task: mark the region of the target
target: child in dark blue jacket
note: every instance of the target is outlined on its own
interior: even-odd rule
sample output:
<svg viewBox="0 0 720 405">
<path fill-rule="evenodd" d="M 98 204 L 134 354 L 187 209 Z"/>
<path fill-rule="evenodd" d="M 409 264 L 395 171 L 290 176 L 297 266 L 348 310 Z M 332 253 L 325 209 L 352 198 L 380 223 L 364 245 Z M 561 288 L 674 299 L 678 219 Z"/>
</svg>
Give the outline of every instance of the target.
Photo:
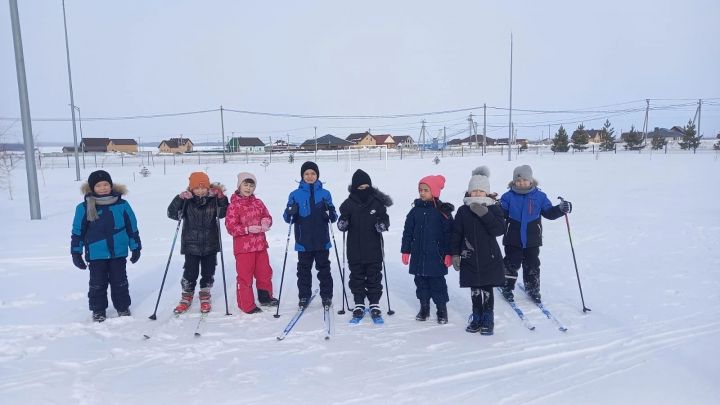
<svg viewBox="0 0 720 405">
<path fill-rule="evenodd" d="M 425 321 L 429 317 L 430 309 L 430 298 L 434 301 L 437 311 L 437 321 L 441 324 L 447 323 L 448 317 L 446 304 L 449 300 L 446 281 L 447 269 L 452 263 L 450 244 L 452 228 L 452 217 L 453 205 L 439 200 L 441 191 L 444 187 L 445 179 L 442 175 L 423 177 L 418 184 L 419 199 L 415 200 L 412 208 L 406 218 L 403 233 L 401 251 L 403 264 L 409 265 L 409 272 L 415 276 L 416 296 L 420 302 L 420 310 L 416 317 L 417 321 Z"/>
<path fill-rule="evenodd" d="M 320 294 L 323 306 L 331 307 L 333 294 L 333 282 L 330 269 L 329 250 L 332 246 L 330 242 L 328 221 L 337 222 L 337 215 L 330 192 L 324 189 L 319 179 L 319 167 L 313 162 L 307 161 L 301 167 L 301 180 L 297 190 L 290 193 L 283 217 L 285 222 L 294 224 L 295 244 L 295 249 L 298 253 L 298 262 L 297 267 L 299 306 L 307 307 L 311 296 L 312 282 L 312 275 L 311 271 L 314 260 L 320 287 Z"/>
<path fill-rule="evenodd" d="M 505 253 L 506 284 L 503 288 L 503 296 L 510 301 L 514 300 L 513 290 L 518 276 L 518 271 L 522 265 L 525 290 L 534 301 L 541 302 L 540 287 L 540 270 L 539 249 L 542 244 L 542 231 L 541 216 L 553 221 L 572 211 L 572 203 L 565 201 L 553 207 L 545 193 L 538 188 L 538 182 L 533 177 L 532 168 L 526 164 L 514 168 L 513 179 L 508 186 L 510 190 L 503 194 L 500 201 L 507 221 L 506 231 L 503 237 L 503 242 Z"/>
<path fill-rule="evenodd" d="M 111 288 L 111 299 L 119 316 L 130 316 L 130 306 L 131 302 L 126 269 L 126 259 L 129 249 L 132 253 L 130 261 L 135 264 L 140 258 L 141 243 L 135 215 L 128 202 L 122 199 L 127 190 L 123 185 L 113 184 L 110 174 L 100 169 L 90 174 L 87 183 L 83 184 L 84 201 L 77 205 L 72 227 L 71 244 L 71 253 L 74 266 L 85 270 L 87 266 L 82 256 L 83 252 L 89 264 L 90 276 L 88 297 L 89 301 L 89 308 L 93 313 L 93 321 L 102 322 L 106 319 L 106 309 L 108 305 L 107 293 L 108 283 Z"/>
</svg>

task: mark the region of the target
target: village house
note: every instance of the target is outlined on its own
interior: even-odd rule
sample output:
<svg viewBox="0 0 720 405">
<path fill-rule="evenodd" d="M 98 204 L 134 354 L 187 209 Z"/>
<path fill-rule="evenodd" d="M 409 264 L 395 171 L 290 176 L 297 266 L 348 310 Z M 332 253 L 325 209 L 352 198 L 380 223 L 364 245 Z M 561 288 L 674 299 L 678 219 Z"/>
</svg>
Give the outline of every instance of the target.
<svg viewBox="0 0 720 405">
<path fill-rule="evenodd" d="M 138 152 L 138 146 L 137 142 L 133 139 L 110 139 L 107 146 L 107 152 L 111 152 L 130 153 L 134 154 Z"/>
<path fill-rule="evenodd" d="M 226 151 L 231 152 L 254 153 L 260 153 L 265 151 L 265 144 L 259 138 L 255 137 L 232 137 L 228 142 L 226 146 Z"/>
<path fill-rule="evenodd" d="M 309 139 L 304 142 L 299 146 L 301 150 L 311 151 L 316 149 L 319 150 L 333 150 L 344 149 L 355 146 L 352 142 L 348 141 L 332 135 L 328 134 L 317 138 L 317 140 L 313 139 Z"/>
<path fill-rule="evenodd" d="M 171 138 L 167 140 L 163 140 L 158 146 L 159 152 L 164 153 L 170 153 L 179 154 L 184 153 L 193 152 L 193 142 L 188 138 L 184 138 Z"/>
<path fill-rule="evenodd" d="M 360 146 L 372 146 L 376 145 L 376 139 L 371 135 L 369 131 L 361 133 L 352 133 L 345 139 L 355 145 Z"/>
</svg>

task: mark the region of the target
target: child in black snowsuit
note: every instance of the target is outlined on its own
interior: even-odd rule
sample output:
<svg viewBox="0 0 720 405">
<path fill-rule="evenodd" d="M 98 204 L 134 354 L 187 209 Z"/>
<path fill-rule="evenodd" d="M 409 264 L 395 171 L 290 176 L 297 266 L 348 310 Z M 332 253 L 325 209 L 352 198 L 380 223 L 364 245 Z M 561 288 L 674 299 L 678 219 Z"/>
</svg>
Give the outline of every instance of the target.
<svg viewBox="0 0 720 405">
<path fill-rule="evenodd" d="M 110 174 L 103 170 L 98 170 L 90 174 L 87 182 L 81 188 L 84 195 L 84 201 L 77 205 L 72 227 L 71 246 L 71 253 L 74 266 L 85 270 L 87 266 L 82 256 L 83 252 L 89 265 L 90 275 L 88 298 L 89 308 L 93 313 L 93 322 L 103 322 L 106 318 L 106 309 L 108 305 L 107 289 L 110 284 L 112 302 L 119 316 L 130 316 L 130 298 L 126 267 L 128 251 L 131 251 L 131 263 L 136 263 L 140 259 L 141 243 L 136 218 L 130 204 L 121 197 L 128 191 L 125 186 L 113 183 Z"/>
<path fill-rule="evenodd" d="M 174 197 L 167 209 L 168 217 L 175 220 L 183 219 L 183 227 L 181 239 L 181 252 L 185 257 L 184 270 L 181 282 L 181 300 L 174 310 L 176 314 L 187 312 L 193 300 L 198 277 L 200 276 L 200 312 L 206 313 L 211 311 L 211 291 L 214 281 L 214 276 L 217 263 L 217 254 L 220 250 L 221 241 L 219 236 L 218 219 L 225 217 L 229 199 L 223 193 L 224 187 L 218 183 L 211 184 L 208 175 L 202 172 L 193 172 L 189 178 L 189 185 L 187 189 Z"/>
<path fill-rule="evenodd" d="M 551 220 L 559 218 L 572 211 L 572 204 L 565 200 L 553 207 L 545 193 L 538 188 L 538 182 L 533 177 L 532 168 L 526 164 L 515 168 L 513 174 L 513 179 L 508 186 L 510 190 L 503 194 L 500 201 L 507 221 L 507 226 L 503 239 L 505 251 L 506 282 L 503 291 L 503 295 L 509 302 L 514 300 L 513 290 L 518 276 L 518 271 L 522 264 L 524 285 L 527 293 L 535 302 L 541 302 L 540 287 L 540 270 L 539 249 L 542 244 L 542 233 L 541 216 Z"/>
<path fill-rule="evenodd" d="M 466 331 L 472 333 L 479 332 L 483 335 L 492 335 L 494 328 L 494 300 L 493 287 L 503 286 L 505 278 L 502 255 L 496 238 L 504 233 L 505 225 L 503 210 L 495 199 L 498 194 L 490 192 L 489 169 L 483 165 L 473 170 L 463 205 L 459 208 L 454 219 L 451 249 L 453 257 L 453 266 L 459 273 L 460 287 L 471 288 L 472 315 Z"/>
<path fill-rule="evenodd" d="M 382 295 L 382 264 L 384 257 L 382 232 L 386 232 L 389 227 L 389 218 L 387 214 L 387 208 L 393 204 L 390 197 L 372 186 L 370 175 L 359 169 L 353 174 L 351 184 L 348 188 L 350 195 L 340 206 L 340 215 L 337 225 L 339 230 L 347 233 L 347 253 L 350 273 L 349 278 L 349 287 L 353 295 L 355 306 L 353 313 L 353 317 L 362 317 L 365 312 L 365 298 L 369 301 L 370 314 L 374 318 L 381 316 L 381 312 L 379 302 Z"/>
<path fill-rule="evenodd" d="M 404 227 L 401 250 L 403 264 L 409 265 L 409 272 L 415 276 L 416 295 L 420 302 L 420 310 L 416 317 L 417 321 L 425 321 L 430 315 L 430 299 L 434 300 L 437 310 L 437 322 L 444 325 L 448 321 L 447 306 L 449 299 L 446 281 L 447 268 L 452 265 L 450 246 L 452 227 L 452 217 L 453 205 L 439 200 L 440 192 L 444 187 L 445 179 L 442 175 L 423 177 L 418 184 L 419 199 L 414 200 L 413 207 L 407 215 Z"/>
<path fill-rule="evenodd" d="M 301 166 L 301 180 L 297 189 L 290 193 L 283 217 L 286 222 L 294 224 L 295 244 L 295 249 L 298 253 L 297 275 L 298 279 L 297 284 L 300 307 L 307 307 L 311 298 L 312 276 L 311 270 L 314 261 L 320 286 L 320 294 L 323 306 L 328 307 L 332 306 L 333 288 L 333 282 L 330 269 L 329 250 L 332 246 L 330 241 L 328 220 L 333 223 L 338 220 L 337 215 L 330 192 L 324 188 L 319 179 L 319 168 L 314 162 L 308 161 Z"/>
</svg>

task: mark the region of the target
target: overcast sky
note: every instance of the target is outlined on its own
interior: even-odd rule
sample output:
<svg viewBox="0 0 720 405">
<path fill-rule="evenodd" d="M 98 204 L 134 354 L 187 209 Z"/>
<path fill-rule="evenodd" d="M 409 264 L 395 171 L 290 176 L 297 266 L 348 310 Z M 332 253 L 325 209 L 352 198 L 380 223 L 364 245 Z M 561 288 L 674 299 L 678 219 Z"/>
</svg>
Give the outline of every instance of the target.
<svg viewBox="0 0 720 405">
<path fill-rule="evenodd" d="M 581 120 L 589 128 L 599 128 L 608 117 L 617 131 L 643 126 L 645 99 L 651 99 L 650 128 L 683 125 L 695 115 L 697 99 L 704 99 L 700 129 L 709 138 L 720 132 L 720 0 L 493 1 L 133 1 L 66 0 L 66 6 L 75 102 L 81 109 L 85 137 L 140 138 L 144 143 L 182 134 L 198 142 L 220 139 L 220 112 L 161 118 L 124 120 L 89 119 L 188 112 L 219 109 L 311 115 L 385 115 L 426 113 L 487 106 L 488 137 L 508 137 L 510 35 L 514 37 L 513 76 L 513 108 L 538 111 L 512 113 L 519 137 L 537 139 L 564 123 L 570 133 Z M 33 129 L 41 142 L 73 142 L 61 0 L 19 0 L 19 7 Z M 313 136 L 315 125 L 319 136 L 328 132 L 342 137 L 369 129 L 375 134 L 418 135 L 423 118 L 432 136 L 445 126 L 449 137 L 468 136 L 468 114 L 473 113 L 482 129 L 482 109 L 413 117 L 360 119 L 292 118 L 224 112 L 226 136 L 290 137 L 297 142 Z M 20 116 L 8 2 L 0 10 L 0 131 Z M 11 138 L 22 139 L 19 121 L 8 132 Z M 68 121 L 40 121 L 55 118 Z"/>
</svg>

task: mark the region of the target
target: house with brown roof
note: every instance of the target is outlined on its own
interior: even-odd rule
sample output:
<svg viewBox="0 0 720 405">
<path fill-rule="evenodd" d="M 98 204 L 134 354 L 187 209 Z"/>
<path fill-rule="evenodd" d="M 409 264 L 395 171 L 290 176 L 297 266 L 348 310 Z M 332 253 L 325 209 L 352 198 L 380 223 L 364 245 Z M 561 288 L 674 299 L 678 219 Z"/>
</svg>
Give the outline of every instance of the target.
<svg viewBox="0 0 720 405">
<path fill-rule="evenodd" d="M 397 147 L 410 147 L 415 146 L 415 144 L 414 140 L 411 136 L 407 135 L 397 135 L 392 137 L 395 142 Z"/>
<path fill-rule="evenodd" d="M 166 153 L 176 153 L 174 154 L 193 152 L 193 142 L 188 138 L 182 138 L 171 138 L 167 140 L 163 140 L 158 146 L 159 152 Z"/>
<path fill-rule="evenodd" d="M 395 148 L 396 144 L 395 140 L 393 138 L 390 134 L 384 134 L 380 135 L 372 135 L 375 140 L 375 144 L 379 146 L 382 145 L 382 146 L 386 146 L 388 148 Z"/>
<path fill-rule="evenodd" d="M 138 146 L 137 142 L 133 139 L 110 139 L 107 146 L 107 152 L 111 152 L 130 153 L 134 154 L 138 152 Z"/>
<path fill-rule="evenodd" d="M 306 150 L 308 151 L 317 149 L 318 150 L 333 150 L 344 149 L 356 146 L 351 142 L 335 136 L 327 134 L 316 139 L 309 139 L 302 143 L 299 148 L 302 150 Z"/>
<path fill-rule="evenodd" d="M 373 145 L 377 144 L 375 138 L 371 135 L 369 131 L 361 133 L 353 133 L 348 136 L 345 140 L 359 146 L 369 146 Z"/>
<path fill-rule="evenodd" d="M 107 152 L 107 147 L 110 141 L 110 138 L 82 138 L 80 145 L 80 151 L 85 152 L 100 152 L 104 153 Z"/>
</svg>

